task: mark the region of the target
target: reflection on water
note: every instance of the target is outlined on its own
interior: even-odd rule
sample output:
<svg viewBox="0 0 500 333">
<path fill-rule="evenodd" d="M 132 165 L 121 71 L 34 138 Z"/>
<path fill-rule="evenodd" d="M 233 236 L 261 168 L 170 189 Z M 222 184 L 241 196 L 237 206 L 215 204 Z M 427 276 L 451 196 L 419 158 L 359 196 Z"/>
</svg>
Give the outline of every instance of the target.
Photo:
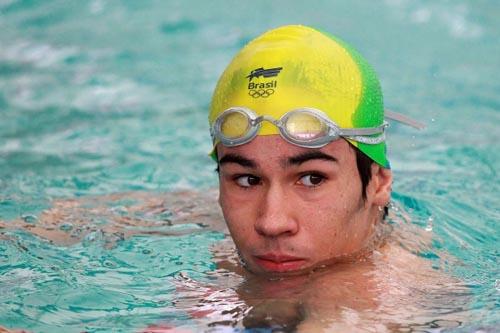
<svg viewBox="0 0 500 333">
<path fill-rule="evenodd" d="M 36 1 L 0 0 L 0 265 L 0 325 L 25 328 L 34 332 L 140 331 L 149 326 L 215 329 L 218 324 L 240 327 L 270 326 L 287 330 L 315 325 L 351 332 L 353 327 L 366 327 L 374 331 L 412 331 L 493 332 L 500 322 L 498 249 L 500 212 L 498 206 L 500 154 L 494 143 L 500 141 L 499 84 L 494 70 L 500 66 L 499 7 L 497 0 L 468 1 L 335 1 L 311 2 L 286 0 L 239 2 L 236 7 L 219 0 L 207 2 L 149 0 Z M 214 192 L 205 191 L 218 183 L 213 164 L 207 156 L 211 144 L 206 121 L 208 105 L 216 80 L 232 56 L 248 41 L 268 28 L 291 23 L 304 23 L 337 34 L 361 51 L 379 72 L 386 106 L 428 124 L 425 132 L 416 133 L 393 123 L 388 132 L 389 155 L 395 176 L 388 245 L 396 253 L 381 249 L 357 267 L 359 277 L 346 276 L 347 267 L 288 281 L 264 281 L 238 270 L 238 260 L 218 211 Z"/>
<path fill-rule="evenodd" d="M 269 328 L 280 331 L 356 330 L 397 331 L 413 331 L 442 328 L 455 328 L 480 317 L 469 310 L 474 295 L 472 288 L 449 274 L 450 267 L 461 261 L 432 247 L 432 233 L 411 223 L 409 214 L 400 207 L 393 205 L 388 220 L 380 225 L 375 248 L 369 255 L 318 269 L 307 275 L 271 279 L 253 275 L 242 268 L 233 244 L 228 235 L 215 199 L 216 191 L 157 194 L 143 192 L 55 201 L 52 208 L 35 217 L 2 223 L 2 246 L 4 258 L 18 256 L 4 271 L 1 293 L 10 308 L 27 317 L 36 318 L 39 326 L 58 324 L 83 330 L 82 322 L 91 321 L 98 327 L 110 327 L 109 316 L 120 318 L 119 327 L 133 327 L 138 330 L 177 327 L 196 331 L 212 328 Z M 130 322 L 120 321 L 126 312 Z M 23 308 L 22 303 L 31 303 L 30 308 Z"/>
</svg>

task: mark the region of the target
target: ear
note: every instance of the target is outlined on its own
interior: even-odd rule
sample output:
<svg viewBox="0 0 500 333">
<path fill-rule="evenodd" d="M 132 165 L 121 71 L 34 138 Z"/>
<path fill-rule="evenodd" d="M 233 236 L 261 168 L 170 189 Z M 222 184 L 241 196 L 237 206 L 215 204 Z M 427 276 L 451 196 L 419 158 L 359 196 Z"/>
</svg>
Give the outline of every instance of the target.
<svg viewBox="0 0 500 333">
<path fill-rule="evenodd" d="M 374 162 L 371 167 L 372 176 L 369 183 L 367 187 L 367 199 L 377 206 L 386 206 L 389 202 L 392 189 L 392 171 L 389 169 L 383 168 Z"/>
</svg>

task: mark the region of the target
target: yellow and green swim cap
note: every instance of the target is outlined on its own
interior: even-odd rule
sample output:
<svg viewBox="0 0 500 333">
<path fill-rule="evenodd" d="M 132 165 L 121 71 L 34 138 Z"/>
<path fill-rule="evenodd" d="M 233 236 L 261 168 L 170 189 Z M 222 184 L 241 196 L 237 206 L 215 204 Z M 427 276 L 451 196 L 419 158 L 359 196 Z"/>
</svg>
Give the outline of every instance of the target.
<svg viewBox="0 0 500 333">
<path fill-rule="evenodd" d="M 267 115 L 278 119 L 289 111 L 300 108 L 312 108 L 321 110 L 341 128 L 357 128 L 376 127 L 382 125 L 384 120 L 384 110 L 381 89 L 378 79 L 373 69 L 361 55 L 346 43 L 331 35 L 313 28 L 299 25 L 289 25 L 270 30 L 250 42 L 237 54 L 219 79 L 213 95 L 208 122 L 212 125 L 217 117 L 225 110 L 232 107 L 244 107 L 252 110 L 259 115 Z M 386 156 L 386 143 L 368 144 L 347 140 L 382 167 L 389 168 L 389 163 Z M 264 121 L 258 135 L 268 135 L 279 134 L 278 127 Z"/>
</svg>

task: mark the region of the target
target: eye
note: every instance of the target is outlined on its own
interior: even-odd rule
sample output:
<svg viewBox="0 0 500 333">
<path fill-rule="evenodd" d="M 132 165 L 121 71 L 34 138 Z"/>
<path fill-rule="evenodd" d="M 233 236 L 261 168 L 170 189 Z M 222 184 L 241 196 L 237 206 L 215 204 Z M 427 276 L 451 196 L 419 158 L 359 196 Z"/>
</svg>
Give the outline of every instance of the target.
<svg viewBox="0 0 500 333">
<path fill-rule="evenodd" d="M 323 183 L 326 178 L 326 177 L 320 174 L 314 173 L 304 174 L 299 180 L 299 183 L 305 186 L 310 187 L 314 187 L 318 186 Z"/>
<path fill-rule="evenodd" d="M 252 175 L 240 175 L 236 177 L 235 176 L 235 180 L 238 185 L 242 187 L 246 188 L 260 184 L 260 178 Z"/>
</svg>

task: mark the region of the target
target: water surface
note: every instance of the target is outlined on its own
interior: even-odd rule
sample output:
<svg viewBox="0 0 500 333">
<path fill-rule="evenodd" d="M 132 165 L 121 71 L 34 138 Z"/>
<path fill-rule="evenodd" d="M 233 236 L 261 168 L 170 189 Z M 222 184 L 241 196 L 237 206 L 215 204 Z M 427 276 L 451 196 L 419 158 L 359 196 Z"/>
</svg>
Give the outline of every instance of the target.
<svg viewBox="0 0 500 333">
<path fill-rule="evenodd" d="M 69 242 L 52 243 L 25 228 L 4 230 L 0 236 L 0 325 L 28 329 L 35 332 L 134 331 L 151 324 L 168 322 L 189 327 L 195 323 L 184 307 L 172 305 L 180 294 L 176 286 L 181 276 L 208 283 L 213 276 L 218 253 L 212 249 L 227 241 L 226 231 L 207 217 L 218 214 L 215 207 L 192 206 L 203 211 L 185 224 L 170 223 L 175 202 L 133 210 L 129 208 L 146 196 L 157 198 L 176 191 L 203 192 L 218 185 L 213 163 L 206 157 L 211 145 L 206 122 L 209 99 L 219 74 L 239 48 L 264 30 L 284 24 L 301 23 L 322 28 L 347 40 L 367 58 L 380 75 L 386 106 L 428 123 L 428 128 L 420 133 L 394 124 L 389 130 L 389 155 L 395 176 L 393 200 L 403 217 L 393 221 L 403 221 L 429 235 L 432 245 L 410 247 L 439 270 L 462 281 L 468 295 L 462 310 L 452 306 L 464 318 L 457 324 L 421 320 L 420 330 L 440 329 L 460 332 L 491 328 L 500 323 L 498 250 L 500 209 L 498 204 L 500 155 L 494 144 L 499 141 L 500 82 L 494 73 L 500 66 L 500 6 L 494 1 L 345 1 L 308 3 L 297 1 L 255 1 L 234 5 L 224 1 L 201 2 L 163 1 L 0 1 L 0 218 L 5 223 L 40 226 L 44 211 L 68 200 L 85 200 L 88 209 L 67 210 L 57 231 L 68 235 Z M 230 275 L 226 290 L 237 290 L 238 276 Z M 120 199 L 92 199 L 117 193 L 133 193 Z M 116 216 L 122 217 L 118 230 L 108 227 Z M 139 230 L 127 222 L 141 222 L 145 228 Z M 444 294 L 440 297 L 451 301 L 462 298 Z M 214 278 L 223 290 L 222 273 Z M 105 204 L 107 208 L 91 212 L 90 208 Z"/>
</svg>

